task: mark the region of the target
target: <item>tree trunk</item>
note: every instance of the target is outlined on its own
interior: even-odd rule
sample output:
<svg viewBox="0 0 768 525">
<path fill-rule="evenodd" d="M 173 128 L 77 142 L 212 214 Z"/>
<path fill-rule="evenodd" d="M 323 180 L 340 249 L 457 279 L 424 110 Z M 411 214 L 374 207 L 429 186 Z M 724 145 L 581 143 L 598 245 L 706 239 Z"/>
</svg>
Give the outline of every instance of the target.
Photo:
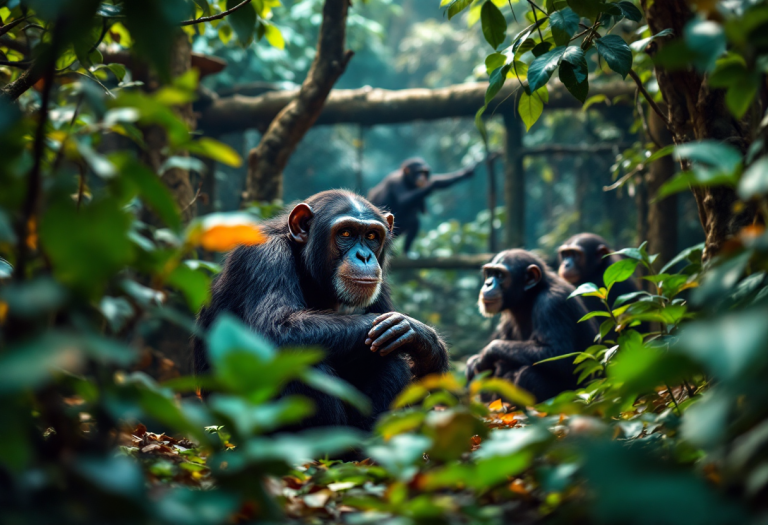
<svg viewBox="0 0 768 525">
<path fill-rule="evenodd" d="M 274 119 L 258 145 L 249 155 L 246 194 L 246 200 L 271 201 L 282 198 L 282 173 L 292 153 L 305 134 L 317 119 L 334 84 L 344 71 L 353 53 L 344 49 L 345 43 L 346 19 L 350 0 L 325 0 L 316 56 L 308 74 L 296 98 L 287 105 Z"/>
<path fill-rule="evenodd" d="M 668 128 L 675 143 L 680 144 L 696 140 L 711 139 L 727 142 L 745 153 L 749 143 L 747 130 L 731 116 L 725 105 L 723 91 L 710 89 L 703 77 L 692 69 L 669 71 L 657 66 L 656 74 L 661 91 L 668 108 Z M 740 212 L 734 212 L 734 206 L 738 200 L 734 190 L 724 187 L 692 188 L 706 238 L 704 259 L 710 258 L 718 253 L 727 239 L 753 220 L 755 216 L 754 209 L 749 207 Z M 641 0 L 642 6 L 652 33 L 656 34 L 670 27 L 679 38 L 686 24 L 694 15 L 684 0 Z M 650 54 L 667 44 L 664 38 L 651 43 Z M 683 169 L 690 167 L 684 164 Z"/>
<path fill-rule="evenodd" d="M 661 267 L 677 255 L 678 245 L 678 199 L 676 193 L 660 200 L 657 199 L 658 191 L 663 184 L 675 176 L 675 163 L 669 155 L 652 162 L 645 177 L 647 186 L 648 206 L 647 229 L 648 251 L 653 254 L 660 254 L 656 264 Z M 672 137 L 662 119 L 653 111 L 649 111 L 648 120 L 649 132 L 652 136 L 652 140 L 662 147 L 672 144 Z"/>
<path fill-rule="evenodd" d="M 505 224 L 505 248 L 525 248 L 525 177 L 522 150 L 522 130 L 521 123 L 514 115 L 504 114 L 504 121 L 506 132 L 505 163 L 505 178 L 504 195 L 506 219 Z"/>
<path fill-rule="evenodd" d="M 147 148 L 144 154 L 144 160 L 161 178 L 166 185 L 170 189 L 181 212 L 182 221 L 186 224 L 196 216 L 195 192 L 191 183 L 189 171 L 177 168 L 171 168 L 160 175 L 161 168 L 168 158 L 164 151 L 168 144 L 167 135 L 163 128 L 153 125 L 144 129 L 144 137 Z M 188 71 L 191 66 L 191 46 L 188 36 L 184 33 L 179 31 L 171 57 L 170 72 L 174 78 Z M 177 111 L 182 119 L 188 124 L 190 130 L 194 130 L 196 123 L 191 103 L 179 107 Z M 149 90 L 154 90 L 160 87 L 156 78 L 152 73 L 147 73 L 145 82 Z M 187 155 L 185 152 L 176 155 Z"/>
</svg>

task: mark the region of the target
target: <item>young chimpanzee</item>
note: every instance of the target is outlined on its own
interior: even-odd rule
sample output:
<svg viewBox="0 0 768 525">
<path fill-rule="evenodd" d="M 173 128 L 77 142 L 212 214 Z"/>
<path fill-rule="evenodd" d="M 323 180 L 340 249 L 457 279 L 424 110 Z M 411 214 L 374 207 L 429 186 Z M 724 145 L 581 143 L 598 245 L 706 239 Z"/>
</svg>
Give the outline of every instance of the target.
<svg viewBox="0 0 768 525">
<path fill-rule="evenodd" d="M 584 350 L 591 345 L 597 332 L 597 325 L 593 320 L 578 322 L 587 312 L 580 298 L 567 299 L 574 288 L 551 271 L 539 257 L 527 251 L 517 249 L 501 252 L 488 264 L 483 267 L 485 281 L 479 295 L 478 305 L 482 314 L 488 317 L 501 313 L 501 318 L 489 344 L 479 353 L 468 360 L 466 372 L 469 380 L 482 371 L 491 371 L 493 376 L 505 378 L 531 393 L 540 402 L 550 398 L 563 391 L 576 388 L 573 359 L 566 359 L 535 365 L 539 361 L 560 355 Z"/>
<path fill-rule="evenodd" d="M 374 412 L 366 418 L 340 401 L 297 382 L 286 386 L 285 394 L 298 394 L 313 398 L 317 412 L 304 426 L 349 425 L 369 430 L 378 414 L 388 409 L 395 396 L 415 377 L 447 371 L 448 356 L 445 344 L 434 330 L 418 321 L 394 311 L 384 273 L 386 259 L 392 236 L 393 216 L 382 212 L 360 196 L 344 191 L 327 191 L 315 195 L 294 207 L 291 212 L 264 223 L 263 228 L 269 239 L 263 245 L 240 247 L 229 254 L 222 271 L 213 284 L 211 304 L 199 315 L 199 325 L 206 330 L 220 313 L 228 312 L 238 317 L 253 329 L 281 347 L 320 346 L 328 353 L 318 368 L 326 373 L 340 377 L 354 385 L 371 399 Z M 207 371 L 208 363 L 203 342 L 199 339 L 194 342 L 197 372 Z"/>
<path fill-rule="evenodd" d="M 588 233 L 582 233 L 569 238 L 558 250 L 560 264 L 558 274 L 565 280 L 577 287 L 585 283 L 592 283 L 600 287 L 604 285 L 603 276 L 605 271 L 608 267 L 621 259 L 618 255 L 609 255 L 612 251 L 605 240 L 596 234 Z M 637 285 L 631 280 L 615 283 L 612 288 L 608 299 L 611 307 L 618 296 L 638 291 Z M 606 309 L 598 297 L 582 297 L 588 311 L 603 311 Z"/>
<path fill-rule="evenodd" d="M 419 231 L 420 225 L 419 214 L 426 211 L 425 199 L 435 190 L 443 189 L 468 178 L 474 174 L 477 165 L 448 174 L 430 176 L 431 168 L 422 158 L 412 158 L 403 162 L 401 168 L 389 174 L 376 186 L 369 192 L 368 199 L 374 204 L 395 214 L 398 219 L 398 223 L 395 235 L 406 234 L 404 250 L 408 252 Z"/>
</svg>

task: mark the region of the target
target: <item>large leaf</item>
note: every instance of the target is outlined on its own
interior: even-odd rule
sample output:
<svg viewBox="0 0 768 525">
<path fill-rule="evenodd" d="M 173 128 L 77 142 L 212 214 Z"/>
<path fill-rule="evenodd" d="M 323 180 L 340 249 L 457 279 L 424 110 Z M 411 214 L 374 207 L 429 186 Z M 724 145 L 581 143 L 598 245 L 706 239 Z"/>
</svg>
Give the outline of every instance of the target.
<svg viewBox="0 0 768 525">
<path fill-rule="evenodd" d="M 552 74 L 558 66 L 566 50 L 566 46 L 560 46 L 540 56 L 534 60 L 529 67 L 528 72 L 528 76 L 529 88 L 531 92 L 535 92 L 549 81 Z"/>
<path fill-rule="evenodd" d="M 227 19 L 234 30 L 241 45 L 246 46 L 252 42 L 257 21 L 257 11 L 249 6 L 245 6 L 230 14 Z M 227 0 L 226 5 L 227 11 L 240 4 L 243 0 Z"/>
<path fill-rule="evenodd" d="M 571 8 L 567 7 L 562 10 L 553 12 L 550 16 L 550 25 L 555 44 L 559 46 L 568 44 L 570 40 L 577 31 L 579 27 L 579 17 Z"/>
<path fill-rule="evenodd" d="M 633 58 L 631 49 L 623 39 L 617 35 L 607 35 L 595 41 L 598 52 L 606 61 L 610 68 L 624 77 L 628 75 L 632 67 Z"/>
<path fill-rule="evenodd" d="M 694 63 L 699 70 L 704 71 L 709 70 L 714 67 L 717 59 L 725 52 L 727 43 L 725 33 L 721 24 L 713 21 L 694 18 L 686 26 L 684 30 L 684 40 L 687 48 L 693 52 L 694 56 Z"/>
<path fill-rule="evenodd" d="M 567 0 L 568 5 L 575 13 L 581 17 L 587 18 L 593 21 L 601 14 L 602 0 Z"/>
<path fill-rule="evenodd" d="M 488 87 L 485 96 L 485 103 L 486 105 L 496 96 L 503 86 L 505 82 L 507 73 L 508 73 L 510 66 L 508 65 L 504 65 L 491 73 Z"/>
<path fill-rule="evenodd" d="M 542 114 L 544 105 L 543 98 L 539 91 L 537 91 L 530 95 L 526 92 L 523 92 L 520 97 L 518 108 L 519 113 L 528 131 L 532 126 L 536 123 Z M 546 86 L 541 88 L 545 90 Z"/>
<path fill-rule="evenodd" d="M 768 194 L 768 157 L 764 156 L 759 159 L 748 168 L 743 175 L 738 187 L 739 196 L 743 199 L 747 200 L 753 197 Z"/>
<path fill-rule="evenodd" d="M 674 152 L 676 160 L 685 159 L 710 166 L 722 172 L 731 173 L 742 163 L 742 157 L 739 151 L 734 147 L 725 143 L 713 140 L 704 140 L 697 142 L 693 142 L 680 145 L 676 147 Z"/>
<path fill-rule="evenodd" d="M 630 20 L 637 22 L 641 21 L 643 14 L 632 2 L 626 0 L 622 0 L 615 5 L 621 10 L 624 17 Z"/>
<path fill-rule="evenodd" d="M 449 20 L 461 12 L 469 6 L 472 2 L 472 0 L 453 0 L 448 4 L 447 11 L 447 15 Z M 444 1 L 441 5 L 445 5 Z"/>
<path fill-rule="evenodd" d="M 668 28 L 661 31 L 655 35 L 633 42 L 630 46 L 635 52 L 643 52 L 651 42 L 657 39 L 672 36 L 674 35 L 674 31 Z"/>
<path fill-rule="evenodd" d="M 588 71 L 588 67 L 585 55 L 582 49 L 577 46 L 572 46 L 567 48 L 560 65 L 559 74 L 559 78 L 573 96 L 583 103 L 586 101 L 589 92 Z"/>
<path fill-rule="evenodd" d="M 636 269 L 640 261 L 635 259 L 628 258 L 616 262 L 609 266 L 606 270 L 603 277 L 605 286 L 610 289 L 613 284 L 617 282 L 621 282 L 625 281 L 631 277 Z"/>
<path fill-rule="evenodd" d="M 483 34 L 487 42 L 495 49 L 499 47 L 504 41 L 506 37 L 507 23 L 504 16 L 492 1 L 488 1 L 483 4 L 481 12 L 481 21 Z"/>
</svg>

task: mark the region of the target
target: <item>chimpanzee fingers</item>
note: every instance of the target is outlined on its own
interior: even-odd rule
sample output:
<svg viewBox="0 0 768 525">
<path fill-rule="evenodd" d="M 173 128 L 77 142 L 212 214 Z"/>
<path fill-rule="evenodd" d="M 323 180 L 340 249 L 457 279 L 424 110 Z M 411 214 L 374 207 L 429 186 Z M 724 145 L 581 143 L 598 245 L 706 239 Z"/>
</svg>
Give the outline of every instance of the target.
<svg viewBox="0 0 768 525">
<path fill-rule="evenodd" d="M 376 338 L 371 345 L 371 350 L 374 351 L 382 347 L 388 342 L 406 333 L 412 329 L 410 325 L 406 320 L 402 320 L 401 322 L 390 328 Z"/>
<path fill-rule="evenodd" d="M 408 331 L 392 342 L 380 351 L 380 355 L 385 356 L 400 347 L 404 345 L 413 341 L 416 336 L 416 332 L 409 327 Z"/>
<path fill-rule="evenodd" d="M 393 326 L 400 323 L 404 320 L 404 316 L 398 313 L 392 313 L 394 314 L 377 324 L 373 326 L 368 333 L 368 339 L 375 340 L 381 334 Z"/>
<path fill-rule="evenodd" d="M 376 318 L 373 322 L 373 326 L 375 326 L 379 323 L 387 319 L 396 314 L 398 313 L 396 312 L 389 312 L 381 315 Z"/>
</svg>

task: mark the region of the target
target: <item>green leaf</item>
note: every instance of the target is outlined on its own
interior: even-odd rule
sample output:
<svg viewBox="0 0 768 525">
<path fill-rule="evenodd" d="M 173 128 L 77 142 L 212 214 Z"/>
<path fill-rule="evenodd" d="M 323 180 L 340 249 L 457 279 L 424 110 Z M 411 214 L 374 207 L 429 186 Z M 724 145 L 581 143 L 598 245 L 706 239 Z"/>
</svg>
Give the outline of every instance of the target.
<svg viewBox="0 0 768 525">
<path fill-rule="evenodd" d="M 493 71 L 490 75 L 489 85 L 485 95 L 485 104 L 488 105 L 498 93 L 504 85 L 510 66 L 508 64 Z"/>
<path fill-rule="evenodd" d="M 567 0 L 568 5 L 578 16 L 590 19 L 591 21 L 595 21 L 601 12 L 602 0 Z"/>
<path fill-rule="evenodd" d="M 575 98 L 583 103 L 586 101 L 589 92 L 588 73 L 588 68 L 585 55 L 583 51 L 580 47 L 574 46 L 568 48 L 563 56 L 563 60 L 560 65 L 559 73 L 559 77 L 561 81 Z"/>
<path fill-rule="evenodd" d="M 631 49 L 637 52 L 644 52 L 648 45 L 653 41 L 657 39 L 662 38 L 669 37 L 674 35 L 674 30 L 668 28 L 661 31 L 655 35 L 639 40 L 630 44 Z"/>
<path fill-rule="evenodd" d="M 448 4 L 447 11 L 447 15 L 449 20 L 467 8 L 471 4 L 473 0 L 453 0 Z"/>
<path fill-rule="evenodd" d="M 674 144 L 670 144 L 656 151 L 649 157 L 645 161 L 646 164 L 649 164 L 669 155 L 672 154 L 677 146 Z"/>
<path fill-rule="evenodd" d="M 713 68 L 718 58 L 725 52 L 727 43 L 725 33 L 721 24 L 713 21 L 694 18 L 688 23 L 684 29 L 684 40 L 687 48 L 694 53 L 694 63 L 700 71 L 707 71 Z"/>
<path fill-rule="evenodd" d="M 606 270 L 603 277 L 605 286 L 609 289 L 614 283 L 625 281 L 631 277 L 635 271 L 640 261 L 635 259 L 628 258 L 616 262 L 609 266 Z"/>
<path fill-rule="evenodd" d="M 192 153 L 210 158 L 216 161 L 231 167 L 237 168 L 241 166 L 242 160 L 238 153 L 230 146 L 214 139 L 207 137 L 203 137 L 196 141 L 187 143 L 181 147 Z"/>
<path fill-rule="evenodd" d="M 264 23 L 264 36 L 269 44 L 273 47 L 282 50 L 285 48 L 285 41 L 281 32 L 275 25 L 268 23 Z"/>
<path fill-rule="evenodd" d="M 633 58 L 631 50 L 624 40 L 619 36 L 610 34 L 594 41 L 598 52 L 604 58 L 611 69 L 620 74 L 623 78 L 627 76 L 632 67 Z"/>
<path fill-rule="evenodd" d="M 506 61 L 506 56 L 500 53 L 492 53 L 486 57 L 485 61 L 486 69 L 489 73 L 505 65 Z"/>
<path fill-rule="evenodd" d="M 606 311 L 594 311 L 588 313 L 581 318 L 578 322 L 582 322 L 596 317 L 610 317 L 610 313 Z"/>
<path fill-rule="evenodd" d="M 739 196 L 744 200 L 748 200 L 754 197 L 764 195 L 768 193 L 768 156 L 763 156 L 747 168 L 742 177 L 738 187 Z"/>
<path fill-rule="evenodd" d="M 601 341 L 604 340 L 607 335 L 614 329 L 615 323 L 613 319 L 607 319 L 599 326 L 599 338 Z"/>
<path fill-rule="evenodd" d="M 675 156 L 676 160 L 685 159 L 711 166 L 725 172 L 732 172 L 742 163 L 742 155 L 736 148 L 728 144 L 714 140 L 702 140 L 704 141 L 692 142 L 676 146 L 675 151 Z"/>
<path fill-rule="evenodd" d="M 493 49 L 497 49 L 504 41 L 506 37 L 507 23 L 504 16 L 492 1 L 488 1 L 483 4 L 481 12 L 481 21 L 483 34 L 486 40 Z"/>
<path fill-rule="evenodd" d="M 631 2 L 626 0 L 622 0 L 615 5 L 621 10 L 624 17 L 635 22 L 640 22 L 643 17 L 643 13 Z"/>
<path fill-rule="evenodd" d="M 574 290 L 569 296 L 569 298 L 584 295 L 590 293 L 594 293 L 598 292 L 598 288 L 595 284 L 591 283 L 584 283 Z"/>
<path fill-rule="evenodd" d="M 512 383 L 504 379 L 496 377 L 478 380 L 479 385 L 475 386 L 477 392 L 485 392 L 498 394 L 507 400 L 521 407 L 533 406 L 535 403 L 535 399 L 531 394 Z"/>
<path fill-rule="evenodd" d="M 155 173 L 129 154 L 118 153 L 110 156 L 110 160 L 119 170 L 123 178 L 136 185 L 140 197 L 147 205 L 168 227 L 177 232 L 181 229 L 181 219 L 178 206 L 168 188 Z"/>
<path fill-rule="evenodd" d="M 546 84 L 549 80 L 552 74 L 558 66 L 566 50 L 566 46 L 560 46 L 540 56 L 533 61 L 529 67 L 528 72 L 529 91 L 534 92 Z"/>
<path fill-rule="evenodd" d="M 337 377 L 326 374 L 315 369 L 307 369 L 301 374 L 301 378 L 306 384 L 319 391 L 332 396 L 338 398 L 352 406 L 364 415 L 371 414 L 371 404 L 369 399 L 361 392 L 351 384 Z"/>
<path fill-rule="evenodd" d="M 228 21 L 237 36 L 238 40 L 242 46 L 246 46 L 250 44 L 254 37 L 255 28 L 257 21 L 257 14 L 255 10 L 247 7 L 241 8 L 227 16 Z M 231 9 L 241 3 L 242 0 L 227 0 L 226 5 L 227 10 Z"/>
<path fill-rule="evenodd" d="M 245 352 L 254 356 L 260 361 L 265 362 L 274 358 L 275 354 L 274 346 L 265 339 L 251 330 L 235 317 L 229 314 L 221 314 L 216 320 L 212 326 L 208 335 L 208 355 L 213 365 L 222 364 L 225 357 L 232 352 Z"/>
<path fill-rule="evenodd" d="M 208 303 L 210 299 L 210 279 L 206 273 L 194 270 L 185 265 L 178 265 L 169 276 L 167 280 L 167 284 L 181 291 L 184 295 L 191 312 L 196 313 L 200 310 L 200 308 Z"/>
<path fill-rule="evenodd" d="M 549 17 L 552 34 L 556 45 L 560 46 L 567 45 L 572 37 L 578 31 L 579 25 L 579 17 L 571 8 L 567 7 L 562 10 L 553 12 Z"/>
<path fill-rule="evenodd" d="M 572 357 L 576 357 L 582 355 L 582 352 L 572 352 L 574 353 L 569 353 L 542 360 L 534 363 L 534 366 L 544 363 L 556 361 Z M 590 358 L 593 356 L 589 356 Z"/>
<path fill-rule="evenodd" d="M 520 97 L 518 108 L 519 113 L 525 125 L 527 130 L 530 130 L 543 113 L 544 104 L 541 96 L 538 91 L 530 95 L 526 92 L 523 92 Z M 542 87 L 542 89 L 546 89 L 546 87 Z"/>
</svg>

